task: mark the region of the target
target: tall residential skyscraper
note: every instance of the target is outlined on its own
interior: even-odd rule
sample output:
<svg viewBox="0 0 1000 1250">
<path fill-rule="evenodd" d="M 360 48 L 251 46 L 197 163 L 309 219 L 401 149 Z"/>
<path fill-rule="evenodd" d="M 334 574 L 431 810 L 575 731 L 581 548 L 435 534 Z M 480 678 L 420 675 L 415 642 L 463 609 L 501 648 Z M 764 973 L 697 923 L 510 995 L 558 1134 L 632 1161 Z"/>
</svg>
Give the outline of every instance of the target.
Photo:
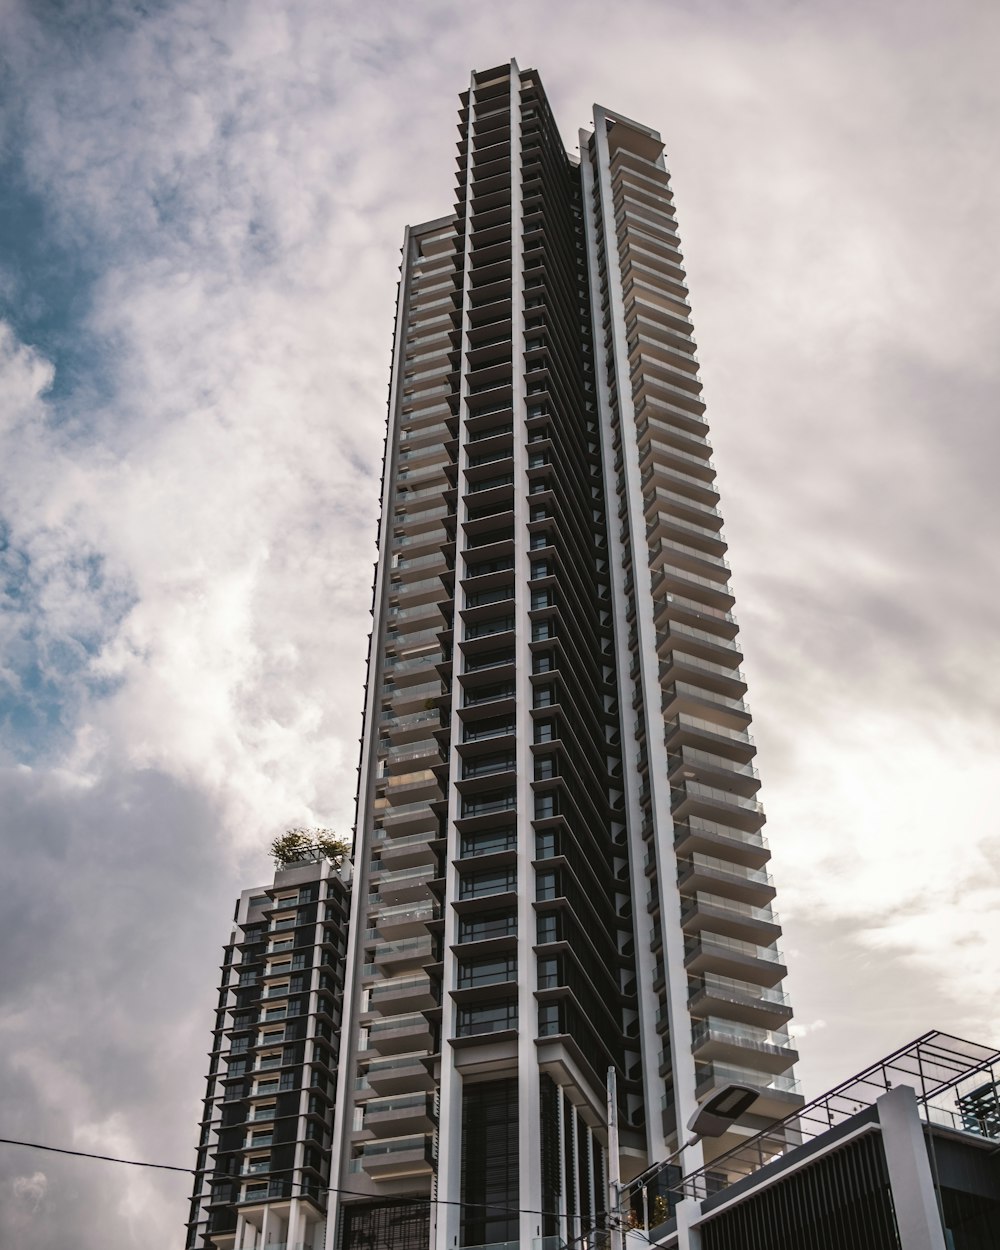
<svg viewBox="0 0 1000 1250">
<path fill-rule="evenodd" d="M 761 1091 L 741 1131 L 755 1131 L 797 1106 L 776 920 L 728 566 L 669 175 L 658 132 L 598 106 L 577 158 L 566 155 L 537 73 L 510 64 L 474 74 L 460 105 L 454 212 L 405 232 L 394 349 L 357 817 L 356 866 L 331 1173 L 329 1249 L 580 1245 L 606 1220 L 608 1171 L 606 1074 L 614 1068 L 621 1161 L 626 1178 L 674 1152 L 699 1097 L 735 1079 Z M 705 1146 L 708 1158 L 733 1144 L 733 1134 Z M 698 1145 L 681 1156 L 687 1168 L 704 1162 Z"/>
</svg>

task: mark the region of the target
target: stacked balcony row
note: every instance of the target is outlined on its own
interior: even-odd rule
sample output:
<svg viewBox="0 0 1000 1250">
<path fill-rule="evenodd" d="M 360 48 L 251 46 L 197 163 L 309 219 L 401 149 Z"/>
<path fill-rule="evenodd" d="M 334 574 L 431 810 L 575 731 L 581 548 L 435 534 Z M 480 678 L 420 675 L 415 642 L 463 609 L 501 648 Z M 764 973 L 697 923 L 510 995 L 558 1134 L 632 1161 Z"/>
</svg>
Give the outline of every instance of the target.
<svg viewBox="0 0 1000 1250">
<path fill-rule="evenodd" d="M 686 281 L 676 233 L 668 174 L 661 163 L 621 145 L 611 159 L 612 199 L 624 314 L 631 400 L 645 523 L 647 573 L 631 572 L 629 590 L 644 576 L 653 603 L 662 715 L 641 719 L 641 730 L 663 719 L 675 853 L 651 845 L 647 855 L 648 905 L 658 935 L 660 896 L 656 874 L 675 871 L 681 899 L 693 1051 L 699 1095 L 736 1073 L 765 1091 L 757 1113 L 774 1113 L 766 1099 L 778 1099 L 793 1083 L 783 1075 L 798 1057 L 779 1025 L 791 1015 L 778 987 L 786 969 L 775 943 L 781 931 L 769 905 L 775 891 L 763 867 L 768 859 L 749 724 L 726 550 L 689 314 Z M 665 1102 L 670 1115 L 669 1064 Z"/>
</svg>

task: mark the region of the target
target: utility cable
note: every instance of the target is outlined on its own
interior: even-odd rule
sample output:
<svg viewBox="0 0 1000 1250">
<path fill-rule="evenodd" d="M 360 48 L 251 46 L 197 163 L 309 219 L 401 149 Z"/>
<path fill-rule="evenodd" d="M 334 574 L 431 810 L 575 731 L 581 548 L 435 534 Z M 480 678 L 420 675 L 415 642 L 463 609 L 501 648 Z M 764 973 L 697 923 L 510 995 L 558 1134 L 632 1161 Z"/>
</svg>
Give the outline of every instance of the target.
<svg viewBox="0 0 1000 1250">
<path fill-rule="evenodd" d="M 135 1160 L 14 1139 L 0 1138 L 0 1143 L 34 1149 L 76 1157 L 181 1173 L 195 1176 L 199 1171 L 189 1167 Z M 424 1195 L 414 1195 L 409 1197 L 389 1198 L 387 1202 L 420 1203 L 431 1205 L 453 1205 L 511 1215 L 528 1214 L 558 1217 L 558 1213 L 532 1209 L 510 1208 L 490 1203 L 480 1203 L 434 1198 Z M 371 1193 L 343 1188 L 328 1186 L 322 1192 L 348 1196 L 371 1198 Z M 223 1175 L 221 1179 L 232 1181 L 253 1179 L 245 1176 L 241 1177 Z M 262 1175 L 261 1179 L 278 1174 L 283 1168 Z"/>
<path fill-rule="evenodd" d="M 0 1143 L 79 1158 L 83 1158 L 157 1170 L 162 1170 L 196 1176 L 199 1172 L 193 1168 L 118 1157 L 21 1140 L 0 1137 Z M 561 1219 L 559 1212 L 522 1208 L 511 1208 L 489 1203 L 482 1203 L 434 1198 L 423 1195 L 387 1199 L 388 1203 L 440 1205 L 449 1205 L 499 1214 L 515 1215 L 528 1214 Z M 371 1193 L 329 1186 L 321 1192 L 351 1197 L 372 1198 Z M 612 1213 L 600 1212 L 606 1217 L 616 1218 Z M 249 1179 L 233 1177 L 223 1177 L 228 1180 Z M 642 1234 L 642 1229 L 632 1229 Z"/>
<path fill-rule="evenodd" d="M 173 1165 L 121 1158 L 37 1143 L 5 1138 L 0 1138 L 0 1144 L 7 1144 L 77 1157 L 93 1159 L 134 1166 L 184 1173 L 194 1175 L 195 1169 Z"/>
</svg>

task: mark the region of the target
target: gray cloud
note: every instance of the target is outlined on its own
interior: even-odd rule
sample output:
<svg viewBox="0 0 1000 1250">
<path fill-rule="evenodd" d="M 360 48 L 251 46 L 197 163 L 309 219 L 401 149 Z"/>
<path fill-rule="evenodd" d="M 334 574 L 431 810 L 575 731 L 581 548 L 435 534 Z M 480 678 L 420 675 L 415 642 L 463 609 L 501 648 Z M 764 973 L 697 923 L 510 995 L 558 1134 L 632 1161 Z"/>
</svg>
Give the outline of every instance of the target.
<svg viewBox="0 0 1000 1250">
<path fill-rule="evenodd" d="M 120 770 L 89 784 L 67 773 L 21 769 L 0 772 L 0 793 L 6 886 L 0 909 L 6 956 L 0 982 L 0 1082 L 4 1091 L 4 1136 L 172 1163 L 191 1146 L 217 971 L 214 957 L 227 935 L 228 910 L 240 876 L 218 841 L 218 815 L 197 791 L 162 773 Z M 27 1246 L 127 1247 L 143 1240 L 146 1215 L 163 1228 L 163 1245 L 171 1244 L 170 1223 L 183 1218 L 184 1180 L 5 1147 L 0 1157 L 0 1187 L 13 1201 L 0 1201 L 0 1244 Z"/>
</svg>

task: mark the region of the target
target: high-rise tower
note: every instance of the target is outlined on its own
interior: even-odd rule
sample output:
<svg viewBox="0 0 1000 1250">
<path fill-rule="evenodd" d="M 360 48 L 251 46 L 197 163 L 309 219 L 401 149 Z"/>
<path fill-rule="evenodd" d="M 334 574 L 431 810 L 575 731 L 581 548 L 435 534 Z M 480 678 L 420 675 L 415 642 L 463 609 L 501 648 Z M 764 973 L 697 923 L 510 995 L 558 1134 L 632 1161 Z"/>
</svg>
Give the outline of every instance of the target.
<svg viewBox="0 0 1000 1250">
<path fill-rule="evenodd" d="M 574 1243 L 602 1225 L 607 1206 L 607 1069 L 615 1068 L 622 1163 L 627 1176 L 671 1154 L 699 1097 L 734 1078 L 761 1090 L 746 1127 L 759 1128 L 796 1106 L 773 898 L 722 527 L 670 184 L 658 133 L 598 107 L 577 159 L 566 155 L 537 74 L 511 64 L 475 74 L 461 104 L 454 213 L 405 232 L 393 360 L 359 794 L 354 892 L 333 1151 L 328 1247 L 448 1247 Z M 700 1165 L 702 1147 L 691 1148 L 683 1163 Z"/>
<path fill-rule="evenodd" d="M 243 892 L 236 905 L 231 938 L 225 947 L 185 1247 L 227 1250 L 286 1245 L 301 1250 L 321 1250 L 325 1233 L 333 1104 L 337 1094 L 337 1043 L 340 1030 L 350 866 L 343 857 L 315 849 L 299 851 L 276 871 L 272 882 Z"/>
</svg>

